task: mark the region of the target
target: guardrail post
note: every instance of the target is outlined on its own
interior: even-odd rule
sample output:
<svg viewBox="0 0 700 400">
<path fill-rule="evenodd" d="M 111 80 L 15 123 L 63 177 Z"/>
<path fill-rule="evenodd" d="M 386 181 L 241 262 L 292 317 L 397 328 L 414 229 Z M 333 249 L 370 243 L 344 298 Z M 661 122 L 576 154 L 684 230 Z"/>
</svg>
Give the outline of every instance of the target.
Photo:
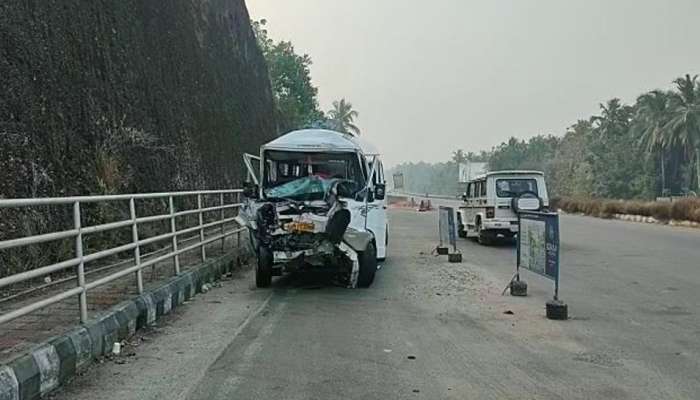
<svg viewBox="0 0 700 400">
<path fill-rule="evenodd" d="M 132 238 L 133 242 L 136 246 L 134 249 L 134 260 L 137 267 L 141 265 L 140 246 L 138 245 L 139 239 L 137 220 L 135 204 L 133 196 L 129 201 L 130 213 L 131 218 L 133 222 L 132 225 Z M 138 292 L 139 294 L 143 294 L 143 287 L 142 270 L 139 268 L 136 272 L 136 276 Z"/>
<path fill-rule="evenodd" d="M 203 220 L 202 205 L 202 195 L 198 193 L 197 198 L 197 206 L 199 211 L 198 215 L 199 221 L 199 226 L 200 244 L 201 258 L 203 263 L 206 259 L 206 253 L 205 246 L 203 243 L 205 239 L 203 224 L 204 224 Z"/>
<path fill-rule="evenodd" d="M 220 217 L 222 222 L 221 225 L 221 233 L 222 237 L 221 242 L 221 250 L 222 254 L 223 254 L 225 247 L 225 236 L 223 236 L 225 233 L 225 227 L 223 222 L 225 218 L 225 209 L 222 208 L 220 213 Z M 224 198 L 224 194 L 223 191 L 220 195 L 220 206 L 223 207 L 225 204 Z"/>
<path fill-rule="evenodd" d="M 178 248 L 178 244 L 175 216 L 175 212 L 173 196 L 171 195 L 169 198 L 170 223 L 171 227 L 171 233 L 173 234 L 172 241 L 172 245 L 174 256 L 174 264 L 175 274 L 178 275 L 180 274 L 179 254 L 177 254 Z"/>
<path fill-rule="evenodd" d="M 240 255 L 240 238 L 241 232 L 238 230 L 236 233 L 236 250 Z M 236 195 L 236 202 L 237 204 L 241 204 L 241 194 L 239 191 Z M 241 208 L 239 205 L 236 209 L 237 216 L 238 214 L 239 216 Z M 240 228 L 241 227 L 237 228 L 240 229 Z"/>
<path fill-rule="evenodd" d="M 77 201 L 73 203 L 74 225 L 75 228 L 78 232 L 75 241 L 75 246 L 76 258 L 80 259 L 77 269 L 78 284 L 83 290 L 79 295 L 79 306 L 81 323 L 86 323 L 88 319 L 87 310 L 87 292 L 85 278 L 83 255 L 83 249 L 81 225 L 81 218 L 80 203 Z"/>
</svg>

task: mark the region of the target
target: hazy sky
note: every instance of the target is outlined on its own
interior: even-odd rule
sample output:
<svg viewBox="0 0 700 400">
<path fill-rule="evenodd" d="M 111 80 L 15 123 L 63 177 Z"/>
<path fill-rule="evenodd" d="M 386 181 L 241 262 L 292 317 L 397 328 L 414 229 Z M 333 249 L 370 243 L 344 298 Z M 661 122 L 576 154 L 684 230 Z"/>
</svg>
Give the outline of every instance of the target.
<svg viewBox="0 0 700 400">
<path fill-rule="evenodd" d="M 359 124 L 364 136 L 381 148 L 389 165 L 404 161 L 444 161 L 457 148 L 473 151 L 490 148 L 511 136 L 526 137 L 542 133 L 563 134 L 567 126 L 596 112 L 600 102 L 616 96 L 630 103 L 645 90 L 669 87 L 676 76 L 700 71 L 700 0 L 421 0 L 246 0 L 253 19 L 266 18 L 272 38 L 292 41 L 298 52 L 306 52 L 313 58 L 312 77 L 319 89 L 321 106 L 326 111 L 334 99 L 345 97 L 360 113 Z"/>
</svg>

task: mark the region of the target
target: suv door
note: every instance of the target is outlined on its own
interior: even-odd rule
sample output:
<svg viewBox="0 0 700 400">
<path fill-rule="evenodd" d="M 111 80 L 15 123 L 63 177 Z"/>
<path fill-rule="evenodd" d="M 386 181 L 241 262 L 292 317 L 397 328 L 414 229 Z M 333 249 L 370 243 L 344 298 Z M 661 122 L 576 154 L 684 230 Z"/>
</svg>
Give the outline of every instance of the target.
<svg viewBox="0 0 700 400">
<path fill-rule="evenodd" d="M 466 226 L 472 225 L 474 220 L 475 212 L 474 213 L 475 199 L 475 182 L 469 182 L 467 188 L 467 193 L 466 206 L 465 219 L 462 223 Z"/>
</svg>

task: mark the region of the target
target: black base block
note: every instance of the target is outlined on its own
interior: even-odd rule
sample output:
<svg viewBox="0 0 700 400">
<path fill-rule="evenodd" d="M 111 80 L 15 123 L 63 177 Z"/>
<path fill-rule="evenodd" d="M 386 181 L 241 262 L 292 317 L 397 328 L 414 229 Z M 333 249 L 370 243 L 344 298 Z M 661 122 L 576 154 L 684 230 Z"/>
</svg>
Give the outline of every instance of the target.
<svg viewBox="0 0 700 400">
<path fill-rule="evenodd" d="M 557 320 L 568 320 L 568 309 L 567 305 L 563 302 L 559 300 L 551 300 L 546 303 L 546 315 L 548 319 Z"/>
</svg>

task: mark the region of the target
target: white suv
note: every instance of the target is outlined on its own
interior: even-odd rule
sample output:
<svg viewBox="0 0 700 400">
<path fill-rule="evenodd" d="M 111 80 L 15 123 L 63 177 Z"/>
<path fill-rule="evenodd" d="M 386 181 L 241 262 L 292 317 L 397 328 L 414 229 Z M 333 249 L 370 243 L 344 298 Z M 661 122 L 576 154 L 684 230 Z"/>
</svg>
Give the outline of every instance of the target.
<svg viewBox="0 0 700 400">
<path fill-rule="evenodd" d="M 463 197 L 464 203 L 459 209 L 457 214 L 458 222 L 458 232 L 460 237 L 476 237 L 481 244 L 489 244 L 501 237 L 506 239 L 514 237 L 518 231 L 518 210 L 535 211 L 541 211 L 547 209 L 549 201 L 543 172 L 537 171 L 494 171 L 479 176 L 468 182 L 466 191 Z"/>
</svg>

